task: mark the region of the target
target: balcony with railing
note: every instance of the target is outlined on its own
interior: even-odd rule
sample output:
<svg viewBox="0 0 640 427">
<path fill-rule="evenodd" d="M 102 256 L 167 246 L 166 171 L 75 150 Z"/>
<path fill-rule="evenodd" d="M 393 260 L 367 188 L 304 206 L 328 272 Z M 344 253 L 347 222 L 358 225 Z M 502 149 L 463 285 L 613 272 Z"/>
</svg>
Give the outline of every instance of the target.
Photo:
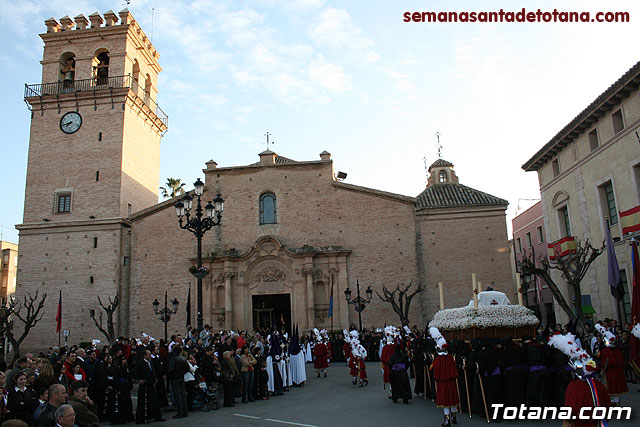
<svg viewBox="0 0 640 427">
<path fill-rule="evenodd" d="M 168 127 L 168 117 L 150 96 L 149 92 L 145 91 L 131 75 L 124 76 L 100 77 L 95 78 L 78 80 L 67 80 L 51 83 L 25 85 L 24 99 L 28 102 L 28 98 L 65 95 L 72 94 L 76 95 L 94 93 L 99 91 L 121 89 L 131 89 L 142 102 L 147 105 L 164 127 Z"/>
</svg>

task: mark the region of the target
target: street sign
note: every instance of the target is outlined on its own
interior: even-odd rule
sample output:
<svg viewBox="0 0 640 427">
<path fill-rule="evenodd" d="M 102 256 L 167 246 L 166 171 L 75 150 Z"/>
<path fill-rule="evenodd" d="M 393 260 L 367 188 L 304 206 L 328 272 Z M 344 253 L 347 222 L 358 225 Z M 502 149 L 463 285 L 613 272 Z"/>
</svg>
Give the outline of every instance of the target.
<svg viewBox="0 0 640 427">
<path fill-rule="evenodd" d="M 70 330 L 66 329 L 64 330 L 63 331 L 63 336 L 67 337 L 70 336 Z"/>
</svg>

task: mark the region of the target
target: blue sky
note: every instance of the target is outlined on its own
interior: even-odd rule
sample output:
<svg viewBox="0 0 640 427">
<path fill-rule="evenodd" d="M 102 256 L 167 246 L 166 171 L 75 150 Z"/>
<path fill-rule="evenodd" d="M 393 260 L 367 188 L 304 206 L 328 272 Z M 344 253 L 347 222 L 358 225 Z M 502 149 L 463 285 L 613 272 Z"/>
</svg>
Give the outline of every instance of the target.
<svg viewBox="0 0 640 427">
<path fill-rule="evenodd" d="M 461 183 L 509 200 L 508 221 L 514 216 L 519 199 L 539 198 L 537 175 L 525 172 L 519 167 L 596 97 L 640 59 L 634 44 L 639 38 L 640 3 L 636 1 L 457 1 L 385 1 L 287 0 L 223 1 L 132 0 L 127 7 L 124 1 L 0 0 L 0 89 L 5 101 L 0 104 L 2 157 L 1 175 L 5 190 L 0 215 L 3 239 L 18 242 L 14 225 L 22 220 L 30 115 L 23 101 L 24 84 L 41 81 L 42 40 L 36 35 L 45 31 L 44 19 L 128 8 L 161 54 L 158 103 L 169 116 L 170 129 L 162 140 L 160 186 L 169 177 L 180 178 L 191 185 L 211 158 L 222 167 L 257 162 L 259 152 L 265 149 L 265 132 L 271 132 L 276 153 L 297 160 L 316 160 L 324 149 L 332 154 L 335 169 L 349 173 L 346 182 L 415 197 L 425 188 L 424 156 L 429 164 L 437 159 L 435 133 L 440 132 L 444 158 L 454 163 Z M 631 23 L 474 23 L 403 23 L 404 11 L 470 11 L 519 10 L 524 7 L 529 10 L 604 11 L 628 11 Z"/>
</svg>

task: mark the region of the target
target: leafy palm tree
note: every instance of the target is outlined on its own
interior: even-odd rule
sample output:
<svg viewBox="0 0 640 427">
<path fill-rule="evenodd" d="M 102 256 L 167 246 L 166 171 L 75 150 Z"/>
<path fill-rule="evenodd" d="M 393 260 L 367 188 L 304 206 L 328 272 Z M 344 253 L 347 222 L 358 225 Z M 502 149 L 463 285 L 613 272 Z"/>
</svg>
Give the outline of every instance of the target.
<svg viewBox="0 0 640 427">
<path fill-rule="evenodd" d="M 186 184 L 181 182 L 181 179 L 177 179 L 169 177 L 164 187 L 160 187 L 161 195 L 165 198 L 172 198 L 184 194 L 184 187 Z"/>
</svg>

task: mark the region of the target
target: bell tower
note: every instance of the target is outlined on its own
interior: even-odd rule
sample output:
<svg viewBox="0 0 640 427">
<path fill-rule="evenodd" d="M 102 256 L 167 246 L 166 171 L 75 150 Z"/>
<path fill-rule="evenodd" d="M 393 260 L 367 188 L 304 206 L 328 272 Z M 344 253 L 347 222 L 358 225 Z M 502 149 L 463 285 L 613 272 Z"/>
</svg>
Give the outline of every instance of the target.
<svg viewBox="0 0 640 427">
<path fill-rule="evenodd" d="M 57 295 L 59 290 L 73 298 L 77 307 L 65 307 L 69 324 L 62 327 L 70 330 L 74 341 L 97 336 L 90 314 L 100 311 L 96 298 L 98 294 L 104 299 L 119 292 L 122 300 L 117 319 L 123 334 L 127 330 L 129 298 L 130 225 L 128 218 L 133 212 L 158 204 L 160 141 L 168 126 L 168 118 L 156 103 L 157 77 L 161 70 L 158 53 L 129 11 L 125 9 L 117 13 L 109 12 L 45 20 L 46 32 L 40 35 L 44 43 L 41 83 L 25 85 L 25 101 L 31 111 L 31 121 L 23 223 L 17 226 L 20 231 L 20 253 L 17 291 L 18 296 L 40 289 L 50 295 Z M 55 309 L 46 311 L 42 324 L 51 324 L 56 315 Z M 34 344 L 38 345 L 40 334 L 36 331 Z"/>
</svg>

